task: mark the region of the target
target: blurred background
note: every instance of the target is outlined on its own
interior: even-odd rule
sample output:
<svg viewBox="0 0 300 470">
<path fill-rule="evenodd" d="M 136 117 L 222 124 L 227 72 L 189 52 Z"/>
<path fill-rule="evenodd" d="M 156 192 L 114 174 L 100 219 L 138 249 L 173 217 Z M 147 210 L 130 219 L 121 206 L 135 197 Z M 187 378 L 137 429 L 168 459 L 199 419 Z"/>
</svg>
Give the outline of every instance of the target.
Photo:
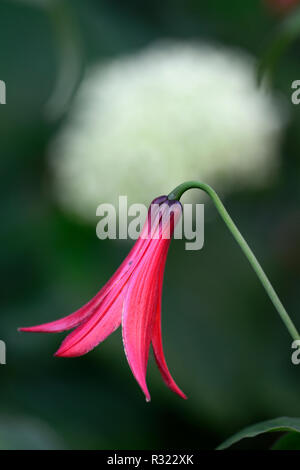
<svg viewBox="0 0 300 470">
<path fill-rule="evenodd" d="M 194 201 L 205 202 L 205 246 L 200 252 L 184 251 L 184 241 L 173 240 L 166 268 L 163 302 L 163 327 L 165 354 L 172 374 L 189 399 L 185 402 L 166 389 L 151 357 L 147 377 L 153 401 L 147 405 L 131 373 L 123 351 L 120 329 L 86 356 L 75 359 L 61 359 L 52 357 L 65 335 L 19 334 L 16 328 L 42 323 L 67 315 L 91 298 L 110 277 L 130 248 L 131 242 L 96 239 L 96 206 L 103 202 L 114 203 L 119 194 L 128 194 L 130 202 L 149 202 L 157 195 L 167 193 L 185 179 L 200 179 L 213 184 L 265 269 L 296 325 L 300 327 L 299 289 L 300 271 L 300 158 L 300 106 L 291 104 L 291 83 L 299 78 L 299 42 L 295 41 L 281 57 L 271 75 L 259 89 L 256 82 L 257 65 L 286 15 L 294 13 L 276 5 L 285 2 L 251 0 L 167 1 L 146 0 L 24 1 L 0 1 L 0 79 L 7 83 L 7 104 L 0 107 L 1 195 L 1 299 L 0 338 L 7 344 L 7 364 L 0 366 L 0 449 L 211 449 L 245 425 L 283 415 L 300 416 L 300 369 L 291 364 L 291 339 L 249 265 L 209 202 L 197 191 L 190 192 Z"/>
</svg>

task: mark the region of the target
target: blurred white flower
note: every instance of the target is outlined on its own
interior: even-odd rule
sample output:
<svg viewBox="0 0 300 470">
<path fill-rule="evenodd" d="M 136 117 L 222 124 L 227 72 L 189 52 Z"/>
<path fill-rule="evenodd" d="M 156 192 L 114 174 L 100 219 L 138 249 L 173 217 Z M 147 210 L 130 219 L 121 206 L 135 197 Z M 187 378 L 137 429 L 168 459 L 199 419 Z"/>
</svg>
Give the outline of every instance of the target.
<svg viewBox="0 0 300 470">
<path fill-rule="evenodd" d="M 56 194 L 64 207 L 88 220 L 95 220 L 96 207 L 103 202 L 117 203 L 119 195 L 127 195 L 130 202 L 147 203 L 158 195 L 166 193 L 185 180 L 200 179 L 222 190 L 243 187 L 253 187 L 264 184 L 275 174 L 278 164 L 278 150 L 281 131 L 284 123 L 278 104 L 271 95 L 256 86 L 254 60 L 244 53 L 195 43 L 162 42 L 131 56 L 116 59 L 109 63 L 93 68 L 84 81 L 76 99 L 68 122 L 52 146 L 51 159 L 54 168 Z"/>
</svg>

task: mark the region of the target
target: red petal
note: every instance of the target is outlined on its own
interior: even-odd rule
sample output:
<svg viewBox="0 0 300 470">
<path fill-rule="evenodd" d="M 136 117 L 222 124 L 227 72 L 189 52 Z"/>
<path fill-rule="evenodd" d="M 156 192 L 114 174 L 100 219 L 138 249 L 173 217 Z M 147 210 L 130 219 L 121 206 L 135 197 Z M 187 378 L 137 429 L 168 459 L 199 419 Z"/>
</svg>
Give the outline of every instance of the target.
<svg viewBox="0 0 300 470">
<path fill-rule="evenodd" d="M 181 212 L 181 206 L 179 202 L 176 207 L 165 204 L 159 217 L 160 222 L 155 228 L 151 235 L 150 246 L 139 265 L 133 273 L 129 282 L 127 294 L 124 302 L 122 320 L 122 330 L 124 347 L 128 362 L 133 374 L 149 402 L 150 396 L 146 382 L 146 375 L 150 344 L 151 342 L 154 322 L 156 317 L 159 291 L 158 287 L 159 277 L 159 269 L 161 261 L 164 257 L 170 243 L 170 238 L 165 238 L 166 233 L 172 235 L 174 228 L 174 220 L 177 221 Z M 173 217 L 164 217 L 172 213 Z"/>
<path fill-rule="evenodd" d="M 28 332 L 44 332 L 49 333 L 56 332 L 60 332 L 71 329 L 77 326 L 93 313 L 94 309 L 98 307 L 100 303 L 107 293 L 108 289 L 106 285 L 98 292 L 98 294 L 82 307 L 73 313 L 69 315 L 58 320 L 43 324 L 31 327 L 25 327 L 19 328 L 19 331 Z"/>
<path fill-rule="evenodd" d="M 161 303 L 162 297 L 163 277 L 166 259 L 167 256 L 168 246 L 161 261 L 159 276 L 159 291 L 157 309 L 156 316 L 153 328 L 152 337 L 152 346 L 154 354 L 155 359 L 158 367 L 161 373 L 162 377 L 166 384 L 172 391 L 176 393 L 183 398 L 187 399 L 186 395 L 180 389 L 175 382 L 170 373 L 166 362 L 163 349 L 161 327 Z"/>
<path fill-rule="evenodd" d="M 64 340 L 55 355 L 62 357 L 73 357 L 85 354 L 94 348 L 101 342 L 119 326 L 121 322 L 124 294 L 123 290 L 132 274 L 148 251 L 151 243 L 151 239 L 139 240 L 140 249 L 133 248 L 132 253 L 127 257 L 125 266 L 118 277 L 114 276 L 114 282 L 109 291 L 104 298 L 93 310 L 91 315 L 79 326 L 70 334 Z"/>
<path fill-rule="evenodd" d="M 25 327 L 19 328 L 19 331 L 30 332 L 44 332 L 49 333 L 56 332 L 60 332 L 74 328 L 80 324 L 94 313 L 100 306 L 104 299 L 118 282 L 125 276 L 129 274 L 134 268 L 134 264 L 133 262 L 138 255 L 139 257 L 139 252 L 143 253 L 146 248 L 145 241 L 139 238 L 133 247 L 118 269 L 110 279 L 103 287 L 89 302 L 73 313 L 58 320 L 43 324 L 31 327 Z"/>
<path fill-rule="evenodd" d="M 148 228 L 148 218 L 145 223 L 139 238 L 131 250 L 117 270 L 107 283 L 103 287 L 89 302 L 73 313 L 67 316 L 57 320 L 32 327 L 23 327 L 19 328 L 19 331 L 26 332 L 44 332 L 49 333 L 56 332 L 60 332 L 74 328 L 84 322 L 88 318 L 100 307 L 101 303 L 105 297 L 122 277 L 129 274 L 134 269 L 134 265 L 133 261 L 135 261 L 137 255 L 142 254 L 148 246 L 148 243 L 145 243 L 145 234 L 147 234 Z M 158 211 L 160 199 L 164 199 L 166 197 L 156 198 L 155 210 L 153 212 L 153 221 L 154 221 Z"/>
<path fill-rule="evenodd" d="M 66 357 L 74 357 L 84 355 L 95 347 L 114 331 L 118 328 L 121 322 L 122 309 L 124 298 L 124 293 L 119 294 L 123 287 L 122 283 L 117 291 L 114 292 L 114 296 L 108 296 L 94 314 L 90 317 L 65 338 L 55 356 Z"/>
<path fill-rule="evenodd" d="M 123 308 L 122 325 L 123 340 L 125 352 L 128 362 L 133 374 L 144 393 L 147 401 L 150 401 L 150 396 L 146 382 L 146 373 L 153 323 L 156 311 L 155 307 L 157 303 L 157 288 L 155 275 L 161 251 L 158 247 L 166 241 L 156 240 L 151 240 L 151 247 L 136 270 L 131 277 Z"/>
</svg>

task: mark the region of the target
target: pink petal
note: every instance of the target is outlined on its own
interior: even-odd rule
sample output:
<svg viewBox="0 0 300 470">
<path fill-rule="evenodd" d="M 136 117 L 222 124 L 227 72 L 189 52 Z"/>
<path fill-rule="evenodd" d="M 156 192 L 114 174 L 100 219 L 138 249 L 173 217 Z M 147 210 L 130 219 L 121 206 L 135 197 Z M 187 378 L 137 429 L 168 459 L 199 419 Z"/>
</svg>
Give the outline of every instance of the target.
<svg viewBox="0 0 300 470">
<path fill-rule="evenodd" d="M 71 329 L 77 326 L 93 313 L 94 309 L 99 306 L 100 303 L 105 296 L 108 289 L 106 284 L 98 293 L 95 297 L 92 298 L 89 302 L 73 313 L 69 315 L 58 320 L 43 324 L 31 327 L 25 327 L 19 328 L 19 331 L 28 332 L 44 332 L 49 333 L 56 332 L 60 332 Z"/>
<path fill-rule="evenodd" d="M 87 317 L 85 321 L 70 334 L 65 339 L 58 350 L 55 355 L 62 357 L 73 357 L 85 354 L 94 348 L 101 342 L 119 326 L 121 322 L 124 294 L 123 290 L 127 283 L 130 277 L 135 271 L 145 255 L 148 251 L 151 245 L 151 239 L 139 240 L 139 244 L 141 247 L 137 250 L 133 248 L 133 255 L 127 257 L 125 268 L 118 277 L 114 276 L 114 281 L 109 291 L 101 302 L 93 309 L 92 314 Z"/>
<path fill-rule="evenodd" d="M 61 357 L 72 357 L 84 355 L 95 347 L 114 331 L 118 328 L 121 322 L 123 302 L 125 292 L 121 292 L 124 285 L 120 285 L 119 289 L 114 292 L 114 296 L 109 296 L 95 312 L 95 313 L 65 338 L 55 355 Z"/>
<path fill-rule="evenodd" d="M 67 316 L 57 320 L 32 327 L 23 327 L 19 328 L 19 331 L 26 332 L 45 332 L 47 333 L 60 332 L 74 328 L 79 325 L 92 315 L 100 306 L 101 303 L 105 297 L 122 277 L 129 274 L 133 270 L 134 266 L 133 262 L 138 254 L 144 252 L 148 245 L 145 241 L 145 235 L 147 234 L 148 228 L 149 216 L 145 223 L 140 236 L 127 256 L 114 274 L 98 293 L 87 303 L 75 312 Z M 158 211 L 158 204 L 166 199 L 166 196 L 161 196 L 153 201 L 155 204 L 155 209 L 153 212 L 154 220 Z"/>
<path fill-rule="evenodd" d="M 147 401 L 150 401 L 150 396 L 146 382 L 146 373 L 153 323 L 156 311 L 157 297 L 158 294 L 155 275 L 158 261 L 159 263 L 160 252 L 159 247 L 163 242 L 159 240 L 151 240 L 151 247 L 136 270 L 134 272 L 130 280 L 127 293 L 123 307 L 122 324 L 123 342 L 126 355 L 128 362 L 133 374 L 145 395 Z"/>
<path fill-rule="evenodd" d="M 159 278 L 159 267 L 170 243 L 170 239 L 163 239 L 167 232 L 173 232 L 174 226 L 174 220 L 162 217 L 159 218 L 164 222 L 158 224 L 153 233 L 153 239 L 150 240 L 150 246 L 139 265 L 133 273 L 129 282 L 128 289 L 123 308 L 122 323 L 122 328 L 124 347 L 128 362 L 133 374 L 144 393 L 148 402 L 150 397 L 146 382 L 146 375 L 149 352 L 154 322 L 156 316 L 159 292 L 158 286 Z M 164 205 L 162 216 L 166 215 L 172 211 L 176 223 L 178 214 L 181 210 L 181 206 L 179 202 L 178 211 L 175 207 L 175 214 L 168 203 Z"/>
<path fill-rule="evenodd" d="M 77 326 L 94 313 L 94 312 L 100 305 L 103 300 L 109 293 L 116 283 L 124 276 L 132 271 L 134 267 L 133 261 L 140 250 L 142 252 L 146 247 L 145 240 L 139 239 L 118 269 L 105 285 L 89 302 L 73 313 L 58 320 L 43 324 L 31 327 L 25 327 L 19 328 L 19 331 L 28 332 L 44 332 L 48 333 L 55 332 L 60 332 L 71 329 Z"/>
<path fill-rule="evenodd" d="M 168 248 L 168 245 L 163 256 L 159 270 L 159 291 L 157 309 L 156 316 L 153 328 L 152 337 L 152 346 L 154 354 L 155 359 L 158 367 L 161 373 L 162 377 L 166 384 L 172 391 L 176 393 L 183 398 L 187 399 L 186 395 L 180 389 L 175 382 L 170 373 L 166 362 L 163 349 L 161 327 L 161 305 L 162 297 L 163 277 L 164 271 Z"/>
<path fill-rule="evenodd" d="M 137 252 L 142 249 L 143 245 L 145 247 L 145 240 L 138 240 L 128 255 L 118 269 L 110 279 L 103 287 L 89 302 L 73 313 L 58 320 L 43 324 L 31 327 L 25 327 L 19 328 L 19 331 L 32 332 L 44 332 L 48 333 L 55 332 L 60 332 L 74 328 L 80 324 L 94 313 L 100 306 L 103 300 L 109 293 L 121 278 L 133 270 L 133 260 Z"/>
</svg>

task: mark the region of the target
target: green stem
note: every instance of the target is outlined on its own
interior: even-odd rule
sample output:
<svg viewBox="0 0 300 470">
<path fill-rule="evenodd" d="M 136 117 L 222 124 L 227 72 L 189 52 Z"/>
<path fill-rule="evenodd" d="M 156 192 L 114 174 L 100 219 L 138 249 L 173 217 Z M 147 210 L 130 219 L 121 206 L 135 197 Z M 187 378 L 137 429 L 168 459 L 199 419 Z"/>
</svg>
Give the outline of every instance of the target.
<svg viewBox="0 0 300 470">
<path fill-rule="evenodd" d="M 299 333 L 296 328 L 280 300 L 273 287 L 259 263 L 246 241 L 243 237 L 230 216 L 216 192 L 208 185 L 204 183 L 195 181 L 188 181 L 175 188 L 168 196 L 169 200 L 179 200 L 185 191 L 194 188 L 200 189 L 206 192 L 210 197 L 214 203 L 219 213 L 230 231 L 244 253 L 253 269 L 257 275 L 276 309 L 289 332 L 293 339 L 296 340 L 300 339 Z"/>
</svg>

